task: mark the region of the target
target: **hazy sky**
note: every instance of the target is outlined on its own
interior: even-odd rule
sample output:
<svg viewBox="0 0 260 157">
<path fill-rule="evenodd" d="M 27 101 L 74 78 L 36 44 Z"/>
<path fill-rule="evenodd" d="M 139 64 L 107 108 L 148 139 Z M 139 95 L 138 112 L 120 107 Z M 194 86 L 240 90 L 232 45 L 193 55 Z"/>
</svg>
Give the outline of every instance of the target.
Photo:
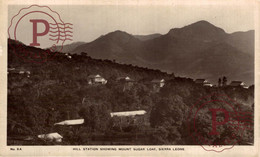
<svg viewBox="0 0 260 157">
<path fill-rule="evenodd" d="M 228 34 L 237 31 L 246 31 L 254 29 L 254 14 L 253 9 L 243 6 L 234 6 L 236 7 L 222 5 L 222 6 L 211 5 L 197 6 L 186 5 L 168 6 L 85 6 L 81 6 L 50 6 L 51 9 L 58 12 L 65 23 L 73 23 L 73 42 L 78 41 L 83 41 L 87 42 L 92 41 L 100 36 L 116 30 L 121 30 L 134 35 L 143 35 L 157 33 L 165 34 L 172 28 L 178 28 L 201 20 L 205 20 L 215 25 L 224 29 Z M 22 31 L 24 27 L 20 27 L 19 36 L 20 40 L 27 44 L 32 40 L 32 31 Z M 10 25 L 10 19 L 20 10 L 21 6 L 9 6 L 9 15 L 8 19 Z M 40 47 L 47 47 L 47 43 L 43 43 Z M 33 23 L 26 22 L 31 25 Z M 68 41 L 64 44 L 70 43 Z"/>
</svg>

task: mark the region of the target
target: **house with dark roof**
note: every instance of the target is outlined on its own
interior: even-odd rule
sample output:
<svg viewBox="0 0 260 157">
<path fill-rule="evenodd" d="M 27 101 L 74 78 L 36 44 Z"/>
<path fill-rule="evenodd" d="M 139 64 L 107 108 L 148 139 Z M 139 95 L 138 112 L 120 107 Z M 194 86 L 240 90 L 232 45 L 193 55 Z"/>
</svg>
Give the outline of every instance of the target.
<svg viewBox="0 0 260 157">
<path fill-rule="evenodd" d="M 107 82 L 107 80 L 102 77 L 98 74 L 96 75 L 92 75 L 88 76 L 88 84 L 92 85 L 93 84 L 106 84 Z"/>
<path fill-rule="evenodd" d="M 154 79 L 150 82 L 153 84 L 158 86 L 159 87 L 163 87 L 165 84 L 165 80 L 163 79 Z"/>
<path fill-rule="evenodd" d="M 128 90 L 130 90 L 132 86 L 133 86 L 136 81 L 127 76 L 125 77 L 118 77 L 116 80 L 116 81 L 124 84 L 123 91 Z"/>
<path fill-rule="evenodd" d="M 242 81 L 233 81 L 228 85 L 232 87 L 237 87 L 248 88 L 248 86 L 246 86 L 246 84 Z"/>
<path fill-rule="evenodd" d="M 197 84 L 202 84 L 207 83 L 209 82 L 205 79 L 196 79 L 195 82 Z"/>
<path fill-rule="evenodd" d="M 212 84 L 205 79 L 196 79 L 195 82 L 197 84 L 199 84 L 203 86 L 209 87 L 213 87 L 213 84 Z"/>
<path fill-rule="evenodd" d="M 131 78 L 127 76 L 125 77 L 119 77 L 115 80 L 119 81 L 130 82 L 135 82 L 135 80 L 131 79 Z"/>
<path fill-rule="evenodd" d="M 146 83 L 148 86 L 149 87 L 154 91 L 152 92 L 156 92 L 155 93 L 159 92 L 161 88 L 165 85 L 165 80 L 163 79 L 153 79 L 153 80 Z"/>
</svg>

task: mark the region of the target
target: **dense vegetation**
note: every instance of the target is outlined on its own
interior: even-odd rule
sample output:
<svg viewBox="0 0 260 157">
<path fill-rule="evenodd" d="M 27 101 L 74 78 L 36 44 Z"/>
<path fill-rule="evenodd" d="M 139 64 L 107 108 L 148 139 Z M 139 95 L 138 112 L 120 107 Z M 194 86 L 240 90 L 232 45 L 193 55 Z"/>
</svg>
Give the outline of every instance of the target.
<svg viewBox="0 0 260 157">
<path fill-rule="evenodd" d="M 224 94 L 242 104 L 242 110 L 253 113 L 254 95 L 254 91 L 253 86 L 248 89 L 238 88 L 235 89 L 227 87 L 219 88 L 209 88 L 194 84 L 193 79 L 175 77 L 174 74 L 168 74 L 161 71 L 127 65 L 118 64 L 108 60 L 99 60 L 90 58 L 84 52 L 80 55 L 75 54 L 70 57 L 61 53 L 57 53 L 53 59 L 44 63 L 39 63 L 25 62 L 15 55 L 19 49 L 14 41 L 9 41 L 8 60 L 8 67 L 30 71 L 30 78 L 23 74 L 8 73 L 8 137 L 21 136 L 35 136 L 41 134 L 53 132 L 58 132 L 64 136 L 63 144 L 194 144 L 190 137 L 187 128 L 189 121 L 189 116 L 190 107 L 200 98 L 211 93 L 215 93 Z M 150 126 L 136 126 L 123 130 L 117 130 L 113 128 L 110 116 L 110 112 L 121 111 L 130 111 L 133 110 L 146 110 Z M 83 126 L 71 127 L 54 127 L 54 123 L 69 119 L 76 119 L 79 118 L 84 118 L 85 122 Z M 99 74 L 108 80 L 107 85 L 88 85 L 87 77 L 92 74 Z M 165 86 L 159 92 L 155 92 L 147 82 L 157 78 L 163 78 L 167 81 Z M 123 91 L 124 83 L 116 81 L 116 78 L 122 76 L 128 76 L 136 81 L 132 87 L 128 90 Z M 253 130 L 246 132 L 239 144 L 244 144 L 253 141 Z M 29 51 L 32 53 L 45 52 L 45 50 L 24 46 L 25 50 Z M 130 143 L 122 142 L 115 143 L 113 140 L 127 137 Z M 208 119 L 201 117 L 201 121 L 207 123 Z M 32 144 L 47 144 L 39 141 Z M 95 143 L 99 139 L 103 139 L 103 142 Z M 229 136 L 231 132 L 224 136 Z M 10 140 L 8 144 L 13 144 Z"/>
</svg>

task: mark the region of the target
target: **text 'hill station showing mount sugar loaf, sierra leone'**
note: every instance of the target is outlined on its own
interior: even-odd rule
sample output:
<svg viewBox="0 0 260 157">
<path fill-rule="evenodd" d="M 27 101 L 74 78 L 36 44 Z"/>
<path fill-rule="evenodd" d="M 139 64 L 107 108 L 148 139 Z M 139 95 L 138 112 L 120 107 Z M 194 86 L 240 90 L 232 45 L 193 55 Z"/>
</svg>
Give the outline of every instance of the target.
<svg viewBox="0 0 260 157">
<path fill-rule="evenodd" d="M 71 54 L 85 52 L 90 56 L 97 59 L 105 59 L 114 60 L 119 63 L 130 64 L 155 69 L 159 69 L 170 73 L 174 73 L 178 76 L 183 76 L 195 78 L 204 78 L 216 84 L 219 77 L 225 76 L 230 80 L 241 80 L 245 82 L 249 85 L 254 84 L 254 30 L 250 30 L 246 32 L 241 32 L 227 33 L 222 29 L 206 21 L 199 21 L 181 28 L 173 28 L 168 33 L 163 35 L 159 34 L 143 35 L 132 35 L 118 30 L 101 36 L 95 40 L 89 43 L 81 42 L 77 42 L 70 44 L 64 46 L 63 52 Z"/>
</svg>

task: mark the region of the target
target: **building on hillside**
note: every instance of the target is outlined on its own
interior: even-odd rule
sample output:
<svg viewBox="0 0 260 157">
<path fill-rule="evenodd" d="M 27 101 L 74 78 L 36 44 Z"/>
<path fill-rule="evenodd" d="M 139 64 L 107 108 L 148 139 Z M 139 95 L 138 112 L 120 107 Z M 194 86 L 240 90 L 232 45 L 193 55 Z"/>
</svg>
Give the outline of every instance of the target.
<svg viewBox="0 0 260 157">
<path fill-rule="evenodd" d="M 209 82 L 205 79 L 196 79 L 195 82 L 197 84 L 199 84 L 204 85 L 202 84 L 207 83 Z"/>
<path fill-rule="evenodd" d="M 72 120 L 67 120 L 56 123 L 53 125 L 68 125 L 66 126 L 73 125 L 80 125 L 84 123 L 84 119 L 76 119 Z"/>
<path fill-rule="evenodd" d="M 56 123 L 54 125 L 56 131 L 62 133 L 69 131 L 76 132 L 78 132 L 83 125 L 84 123 L 84 119 L 75 119 L 71 120 L 67 120 Z"/>
<path fill-rule="evenodd" d="M 228 85 L 232 87 L 237 87 L 248 88 L 248 86 L 246 86 L 246 84 L 244 82 L 240 81 L 233 81 Z"/>
<path fill-rule="evenodd" d="M 73 57 L 69 54 L 67 53 L 65 54 L 69 60 L 70 59 Z"/>
<path fill-rule="evenodd" d="M 61 135 L 56 132 L 54 133 L 44 134 L 38 135 L 38 139 L 39 138 L 45 141 L 54 142 L 62 142 L 62 138 L 63 138 Z"/>
<path fill-rule="evenodd" d="M 31 72 L 27 70 L 22 69 L 8 68 L 7 74 L 15 75 L 19 75 L 24 76 L 24 75 L 28 77 L 30 77 Z"/>
<path fill-rule="evenodd" d="M 213 84 L 212 84 L 208 82 L 206 83 L 204 83 L 203 86 L 208 87 L 213 87 Z"/>
<path fill-rule="evenodd" d="M 205 79 L 196 79 L 195 82 L 197 84 L 208 87 L 213 87 L 213 84 L 212 84 Z"/>
<path fill-rule="evenodd" d="M 136 111 L 131 111 L 117 112 L 111 112 L 110 115 L 112 117 L 133 117 L 139 115 L 143 115 L 147 113 L 145 110 L 138 110 Z"/>
<path fill-rule="evenodd" d="M 8 72 L 11 72 L 17 70 L 14 68 L 8 68 Z"/>
<path fill-rule="evenodd" d="M 119 77 L 115 80 L 120 81 L 130 82 L 134 81 L 134 80 L 127 76 L 125 77 Z"/>
<path fill-rule="evenodd" d="M 119 127 L 120 129 L 131 126 L 140 126 L 149 125 L 149 121 L 147 117 L 147 112 L 144 110 L 138 110 L 136 111 L 130 111 L 118 112 L 114 112 L 110 113 L 112 119 L 113 125 L 113 127 Z"/>
<path fill-rule="evenodd" d="M 155 93 L 160 91 L 160 90 L 165 84 L 165 80 L 163 79 L 154 79 L 148 83 L 151 85 L 149 85 L 152 89 L 154 93 L 155 91 Z"/>
<path fill-rule="evenodd" d="M 88 84 L 92 85 L 93 84 L 106 84 L 107 82 L 107 80 L 102 77 L 98 74 L 96 75 L 92 75 L 88 76 Z"/>
<path fill-rule="evenodd" d="M 151 81 L 151 83 L 161 88 L 162 87 L 165 85 L 165 80 L 163 79 L 155 79 Z"/>
<path fill-rule="evenodd" d="M 118 83 L 119 82 L 124 84 L 124 86 L 123 91 L 128 90 L 130 90 L 132 86 L 133 86 L 136 81 L 127 76 L 125 77 L 119 77 L 116 79 Z"/>
</svg>

